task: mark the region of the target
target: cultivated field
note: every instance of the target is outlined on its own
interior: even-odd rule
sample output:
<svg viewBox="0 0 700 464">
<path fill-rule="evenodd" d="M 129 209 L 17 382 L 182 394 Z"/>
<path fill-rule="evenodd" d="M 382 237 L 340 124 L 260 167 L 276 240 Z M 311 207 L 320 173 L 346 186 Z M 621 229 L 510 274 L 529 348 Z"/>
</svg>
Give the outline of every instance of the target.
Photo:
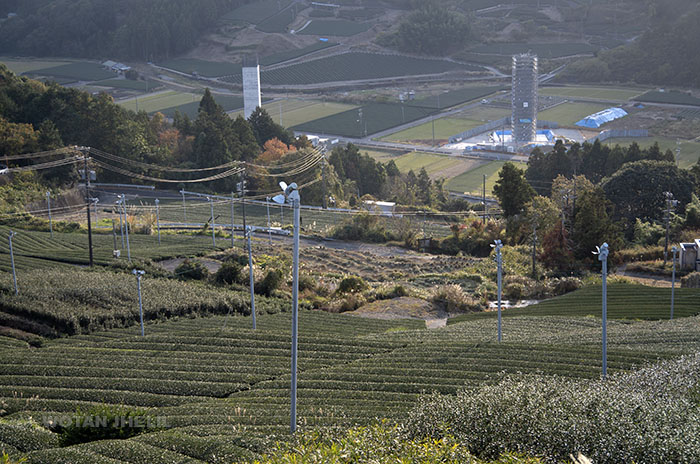
<svg viewBox="0 0 700 464">
<path fill-rule="evenodd" d="M 378 158 L 383 162 L 394 161 L 401 172 L 405 173 L 411 170 L 417 174 L 424 167 L 429 176 L 433 179 L 451 179 L 473 169 L 482 163 L 478 161 L 460 158 L 417 152 L 411 152 L 403 155 L 389 158 Z"/>
<path fill-rule="evenodd" d="M 301 124 L 291 127 L 296 131 L 306 132 L 318 134 L 327 134 L 351 137 L 364 137 L 409 122 L 424 118 L 435 111 L 428 108 L 394 103 L 371 103 L 361 107 L 362 117 L 360 117 L 359 109 L 354 109 Z"/>
<path fill-rule="evenodd" d="M 42 76 L 52 78 L 72 79 L 74 81 L 97 81 L 107 79 L 114 78 L 116 74 L 103 68 L 100 63 L 84 61 L 77 61 L 56 66 L 34 69 L 26 74 L 34 76 Z"/>
<path fill-rule="evenodd" d="M 157 65 L 170 69 L 189 74 L 196 72 L 202 76 L 207 77 L 218 77 L 232 75 L 236 75 L 241 76 L 241 63 L 215 62 L 189 58 L 179 58 L 158 63 Z"/>
<path fill-rule="evenodd" d="M 469 129 L 469 122 L 463 119 L 451 118 L 443 118 L 430 122 L 388 135 L 379 139 L 385 141 L 423 143 L 432 146 L 433 136 L 433 127 L 436 144 L 443 143 L 452 136 Z"/>
<path fill-rule="evenodd" d="M 71 63 L 71 61 L 38 60 L 27 58 L 18 59 L 7 57 L 0 57 L 0 63 L 4 64 L 12 71 L 17 74 L 30 73 L 37 70 L 51 68 Z"/>
<path fill-rule="evenodd" d="M 228 14 L 224 16 L 224 19 L 247 22 L 253 24 L 258 24 L 291 4 L 291 0 L 259 0 L 261 1 L 252 2 L 237 8 Z"/>
<path fill-rule="evenodd" d="M 562 87 L 540 87 L 539 94 L 545 96 L 575 97 L 615 101 L 626 101 L 638 96 L 645 91 L 641 89 L 620 88 L 610 87 L 598 87 L 576 86 L 566 86 Z"/>
<path fill-rule="evenodd" d="M 293 85 L 316 84 L 326 82 L 372 79 L 425 74 L 437 74 L 455 70 L 476 71 L 482 69 L 468 65 L 463 65 L 443 60 L 405 57 L 398 55 L 386 55 L 371 53 L 352 52 L 319 59 L 305 63 L 261 72 L 261 80 L 264 84 L 275 85 Z M 241 76 L 231 76 L 225 79 L 231 82 L 241 82 Z"/>
<path fill-rule="evenodd" d="M 263 108 L 267 111 L 276 122 L 286 127 L 292 127 L 318 119 L 323 118 L 357 108 L 356 106 L 347 104 L 331 102 L 323 102 L 315 100 L 286 99 L 263 104 Z M 242 114 L 242 112 L 234 112 L 232 117 Z"/>
<path fill-rule="evenodd" d="M 11 451 L 28 452 L 29 462 L 149 462 L 219 462 L 250 461 L 278 439 L 285 439 L 289 418 L 289 360 L 290 314 L 259 314 L 257 331 L 250 330 L 250 317 L 220 316 L 147 324 L 144 338 L 132 327 L 49 341 L 34 349 L 4 343 L 0 391 L 6 416 L 0 429 L 0 439 Z M 495 319 L 470 320 L 437 330 L 422 329 L 422 321 L 379 321 L 344 315 L 302 311 L 300 315 L 298 422 L 304 429 L 369 423 L 378 418 L 402 419 L 423 391 L 451 394 L 462 388 L 495 381 L 509 373 L 533 373 L 591 380 L 600 376 L 600 321 L 594 318 L 511 316 L 504 319 L 504 343 L 495 343 Z M 124 440 L 110 440 L 59 448 L 56 433 L 25 425 L 49 416 L 58 417 L 100 403 L 140 406 L 167 424 L 167 429 Z M 696 317 L 667 322 L 610 322 L 608 366 L 610 374 L 698 349 L 700 344 Z M 634 308 L 628 305 L 628 317 L 635 318 Z"/>
<path fill-rule="evenodd" d="M 321 20 L 315 19 L 306 27 L 298 33 L 304 35 L 333 36 L 339 36 L 343 37 L 352 36 L 367 31 L 371 26 L 370 24 L 353 21 L 343 20 Z"/>
<path fill-rule="evenodd" d="M 334 42 L 323 42 L 319 41 L 309 46 L 297 49 L 275 53 L 275 54 L 265 56 L 260 58 L 260 64 L 263 66 L 267 66 L 298 58 L 317 51 L 332 47 L 339 45 Z"/>
<path fill-rule="evenodd" d="M 202 95 L 169 90 L 118 102 L 122 106 L 133 111 L 145 111 L 150 114 L 160 112 L 171 118 L 176 110 L 191 117 L 196 117 Z M 223 107 L 224 111 L 230 111 L 243 107 L 243 101 L 242 96 L 230 95 L 213 94 L 217 103 Z"/>
<path fill-rule="evenodd" d="M 650 91 L 634 99 L 642 102 L 684 105 L 700 106 L 700 98 L 697 98 L 684 92 L 674 91 L 668 91 L 664 92 L 656 91 Z"/>
<path fill-rule="evenodd" d="M 451 179 L 446 183 L 446 187 L 451 191 L 457 192 L 477 194 L 481 195 L 483 190 L 483 175 L 487 175 L 486 190 L 487 196 L 491 196 L 493 187 L 498 179 L 498 173 L 505 162 L 499 161 L 493 161 L 481 165 L 471 170 Z M 520 168 L 525 167 L 523 163 Z"/>
<path fill-rule="evenodd" d="M 472 50 L 475 53 L 487 54 L 510 55 L 531 52 L 537 55 L 541 58 L 555 58 L 567 56 L 595 53 L 594 52 L 599 48 L 585 43 L 543 43 L 539 44 L 535 43 L 499 43 L 479 46 Z"/>
<path fill-rule="evenodd" d="M 600 111 L 609 107 L 609 105 L 590 103 L 564 103 L 538 113 L 538 119 L 557 122 L 562 126 L 569 127 L 574 126 L 575 123 L 589 115 Z"/>
<path fill-rule="evenodd" d="M 640 147 L 645 148 L 652 146 L 657 141 L 662 151 L 671 150 L 676 157 L 677 139 L 658 137 L 645 137 L 643 138 L 621 138 L 609 139 L 604 142 L 607 145 L 613 146 L 617 144 L 624 146 L 630 145 L 632 142 L 637 143 Z M 700 158 L 700 142 L 684 140 L 680 140 L 680 156 L 677 160 L 680 168 L 688 168 L 695 164 Z"/>
</svg>

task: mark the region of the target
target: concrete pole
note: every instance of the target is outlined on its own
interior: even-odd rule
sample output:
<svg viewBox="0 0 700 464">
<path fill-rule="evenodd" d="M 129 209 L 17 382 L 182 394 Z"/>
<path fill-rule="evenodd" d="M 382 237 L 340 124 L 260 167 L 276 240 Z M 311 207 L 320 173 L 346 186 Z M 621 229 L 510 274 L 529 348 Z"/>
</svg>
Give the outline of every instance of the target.
<svg viewBox="0 0 700 464">
<path fill-rule="evenodd" d="M 604 243 L 594 254 L 598 254 L 598 258 L 602 263 L 602 376 L 604 380 L 607 378 L 607 260 L 609 253 L 608 243 Z"/>
<path fill-rule="evenodd" d="M 50 226 L 50 235 L 52 239 L 53 237 L 52 218 L 51 211 L 50 192 L 48 191 L 46 192 L 47 202 L 48 215 Z"/>
<path fill-rule="evenodd" d="M 179 192 L 182 194 L 183 210 L 183 222 L 186 223 L 187 223 L 186 209 L 186 204 L 185 193 L 184 189 Z"/>
<path fill-rule="evenodd" d="M 235 229 L 234 226 L 234 199 L 235 197 L 233 191 L 231 194 L 231 247 L 234 248 L 235 239 L 234 236 Z"/>
<path fill-rule="evenodd" d="M 144 327 L 143 312 L 142 301 L 141 282 L 141 278 L 145 273 L 145 271 L 139 270 L 134 269 L 132 272 L 137 278 L 138 297 L 140 318 L 141 334 L 142 338 L 144 335 Z"/>
<path fill-rule="evenodd" d="M 119 199 L 117 203 L 119 206 L 120 231 L 121 233 L 121 249 L 125 248 L 124 228 L 123 217 L 123 210 L 122 206 L 123 200 L 123 195 L 118 195 Z"/>
<path fill-rule="evenodd" d="M 270 197 L 266 198 L 267 218 L 267 222 L 269 241 L 269 245 L 271 246 L 272 245 L 271 234 L 271 224 L 270 211 L 270 207 L 269 203 L 270 201 Z"/>
<path fill-rule="evenodd" d="M 216 248 L 215 228 L 214 221 L 214 216 L 213 201 L 211 197 L 207 197 L 207 199 L 210 203 L 211 213 L 211 222 L 210 224 L 212 231 L 213 247 Z"/>
<path fill-rule="evenodd" d="M 122 193 L 122 207 L 124 215 L 124 227 L 126 240 L 127 254 L 128 261 L 131 262 L 130 247 L 129 234 L 129 230 L 128 217 L 126 211 L 125 195 Z"/>
<path fill-rule="evenodd" d="M 293 252 L 293 286 L 292 290 L 293 294 L 292 321 L 292 352 L 291 407 L 291 432 L 295 434 L 296 428 L 296 413 L 297 391 L 297 349 L 298 327 L 298 294 L 299 272 L 299 246 L 300 224 L 300 200 L 293 200 L 294 216 L 294 229 Z"/>
<path fill-rule="evenodd" d="M 256 314 L 255 305 L 254 282 L 254 273 L 253 266 L 251 237 L 252 235 L 252 228 L 250 227 L 246 230 L 248 249 L 249 273 L 250 296 L 251 302 L 251 310 L 253 330 L 257 329 L 256 328 Z"/>
<path fill-rule="evenodd" d="M 672 250 L 673 261 L 672 268 L 672 278 L 671 301 L 671 305 L 670 318 L 672 321 L 674 314 L 674 298 L 675 288 L 676 266 L 676 258 L 678 249 L 674 245 L 671 250 Z"/>
<path fill-rule="evenodd" d="M 501 252 L 502 244 L 500 240 L 496 240 L 497 260 L 497 275 L 498 309 L 497 307 L 498 315 L 498 333 L 497 337 L 499 343 L 502 341 L 502 316 L 501 312 L 502 308 L 502 256 Z"/>
<path fill-rule="evenodd" d="M 159 199 L 155 199 L 156 213 L 157 235 L 158 233 L 158 244 L 161 245 L 160 222 L 159 224 Z"/>
<path fill-rule="evenodd" d="M 16 274 L 15 264 L 13 251 L 12 238 L 17 234 L 13 231 L 9 231 L 9 248 L 11 259 L 11 264 L 13 276 L 13 281 L 14 285 L 15 295 L 19 295 L 18 288 Z"/>
</svg>

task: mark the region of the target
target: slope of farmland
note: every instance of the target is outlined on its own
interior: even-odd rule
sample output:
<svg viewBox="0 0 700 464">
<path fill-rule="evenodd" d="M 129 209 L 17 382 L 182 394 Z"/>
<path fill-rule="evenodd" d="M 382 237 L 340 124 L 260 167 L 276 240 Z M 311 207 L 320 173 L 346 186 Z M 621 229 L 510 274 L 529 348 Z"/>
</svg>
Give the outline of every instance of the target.
<svg viewBox="0 0 700 464">
<path fill-rule="evenodd" d="M 0 366 L 3 372 L 0 387 L 7 423 L 60 417 L 101 402 L 148 407 L 151 414 L 163 419 L 168 429 L 145 434 L 126 440 L 101 441 L 57 449 L 55 435 L 39 427 L 28 433 L 40 444 L 18 443 L 20 452 L 28 452 L 29 462 L 93 462 L 114 459 L 127 462 L 222 462 L 249 461 L 289 428 L 289 314 L 262 315 L 254 332 L 250 327 L 250 318 L 223 316 L 148 324 L 145 337 L 137 337 L 131 327 L 52 341 L 37 349 L 6 347 Z M 521 372 L 579 378 L 597 378 L 600 372 L 599 323 L 590 318 L 516 317 L 509 319 L 506 342 L 496 344 L 494 320 L 482 319 L 431 331 L 419 328 L 423 321 L 380 321 L 349 316 L 304 311 L 300 313 L 298 423 L 307 428 L 367 424 L 377 418 L 402 418 L 424 390 L 452 394 L 463 387 L 497 381 L 503 374 Z M 678 355 L 700 345 L 694 318 L 669 322 L 613 324 L 608 360 L 610 372 L 626 371 L 641 364 Z M 674 339 L 685 339 L 684 345 L 668 343 Z M 0 430 L 0 441 L 11 439 Z M 651 341 L 657 349 L 642 349 Z M 624 333 L 625 344 L 618 343 Z M 37 437 L 49 433 L 41 442 Z"/>
<path fill-rule="evenodd" d="M 415 58 L 398 55 L 388 55 L 372 53 L 350 52 L 272 70 L 261 70 L 261 83 L 271 85 L 297 85 L 314 84 L 329 82 L 373 79 L 417 75 L 441 74 L 450 71 L 482 71 L 480 67 L 462 64 L 440 59 Z M 242 76 L 234 75 L 223 79 L 230 82 L 241 83 Z"/>
</svg>

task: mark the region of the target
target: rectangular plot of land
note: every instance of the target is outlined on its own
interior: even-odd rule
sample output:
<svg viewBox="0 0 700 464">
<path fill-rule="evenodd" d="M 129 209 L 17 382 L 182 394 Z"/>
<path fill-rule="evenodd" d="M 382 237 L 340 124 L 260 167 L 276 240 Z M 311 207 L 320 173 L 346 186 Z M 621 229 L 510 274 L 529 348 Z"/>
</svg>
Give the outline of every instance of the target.
<svg viewBox="0 0 700 464">
<path fill-rule="evenodd" d="M 214 62 L 195 59 L 187 59 L 184 58 L 180 59 L 169 60 L 158 64 L 166 68 L 171 69 L 188 74 L 197 73 L 202 76 L 209 77 L 218 77 L 232 75 L 240 75 L 242 71 L 242 67 L 240 63 L 219 62 Z"/>
<path fill-rule="evenodd" d="M 417 152 L 413 152 L 393 159 L 400 171 L 405 172 L 412 170 L 417 174 L 423 167 L 432 179 L 451 179 L 473 169 L 481 163 L 480 161 L 454 157 Z"/>
<path fill-rule="evenodd" d="M 133 111 L 140 110 L 149 113 L 160 111 L 164 109 L 199 101 L 202 97 L 196 94 L 173 91 L 167 91 L 158 93 L 124 101 L 119 103 L 122 106 Z"/>
<path fill-rule="evenodd" d="M 355 21 L 341 20 L 313 20 L 308 26 L 297 33 L 304 35 L 338 36 L 350 36 L 365 32 L 370 29 L 370 24 L 366 23 L 360 23 Z"/>
<path fill-rule="evenodd" d="M 275 14 L 288 6 L 291 2 L 291 0 L 259 0 L 261 1 L 251 2 L 236 9 L 224 16 L 224 19 L 231 20 L 243 21 L 256 24 Z"/>
<path fill-rule="evenodd" d="M 680 147 L 680 155 L 677 159 L 678 163 L 681 168 L 689 168 L 700 159 L 700 142 L 696 142 L 687 140 L 681 140 L 678 146 L 677 139 L 661 137 L 643 137 L 641 138 L 619 138 L 609 139 L 602 143 L 611 146 L 617 145 L 626 146 L 636 142 L 642 148 L 647 148 L 658 142 L 661 151 L 671 150 L 675 157 L 677 148 Z"/>
<path fill-rule="evenodd" d="M 4 64 L 12 71 L 17 74 L 21 74 L 31 72 L 40 69 L 51 68 L 71 63 L 68 61 L 55 61 L 35 60 L 29 59 L 25 60 L 21 60 L 10 58 L 0 57 L 0 63 Z"/>
<path fill-rule="evenodd" d="M 564 103 L 539 113 L 537 119 L 557 122 L 562 126 L 574 126 L 575 123 L 587 116 L 598 112 L 609 107 L 608 105 L 593 103 Z"/>
<path fill-rule="evenodd" d="M 381 140 L 399 142 L 432 143 L 433 137 L 433 126 L 434 128 L 434 136 L 436 141 L 445 140 L 454 135 L 470 129 L 475 122 L 463 119 L 449 118 L 442 118 L 434 121 L 426 123 L 383 137 Z M 480 126 L 480 123 L 475 124 Z"/>
<path fill-rule="evenodd" d="M 498 178 L 498 173 L 505 163 L 504 161 L 494 161 L 481 165 L 448 181 L 446 185 L 447 189 L 454 192 L 465 193 L 481 194 L 483 186 L 483 176 L 487 175 L 486 186 L 486 193 L 488 196 L 492 195 L 492 190 Z M 519 163 L 520 168 L 524 168 L 524 164 Z"/>
<path fill-rule="evenodd" d="M 92 81 L 114 78 L 116 74 L 103 68 L 99 63 L 89 62 L 73 62 L 57 66 L 33 70 L 31 74 L 64 78 L 69 78 L 77 80 Z"/>
<path fill-rule="evenodd" d="M 546 96 L 576 97 L 618 101 L 625 101 L 635 97 L 641 94 L 644 90 L 601 87 L 570 87 L 547 87 L 539 89 L 539 94 Z"/>
<path fill-rule="evenodd" d="M 330 116 L 356 108 L 357 107 L 353 105 L 331 102 L 324 102 L 294 99 L 287 99 L 263 104 L 263 108 L 268 112 L 275 122 L 286 127 L 290 127 L 298 125 L 321 118 Z M 230 115 L 235 118 L 243 112 L 235 112 Z"/>
</svg>

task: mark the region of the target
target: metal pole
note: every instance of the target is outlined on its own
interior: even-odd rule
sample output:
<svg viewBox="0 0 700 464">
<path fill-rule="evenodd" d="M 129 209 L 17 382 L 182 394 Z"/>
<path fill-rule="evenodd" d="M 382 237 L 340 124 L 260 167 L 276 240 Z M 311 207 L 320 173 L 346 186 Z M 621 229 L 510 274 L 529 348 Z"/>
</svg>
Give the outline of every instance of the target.
<svg viewBox="0 0 700 464">
<path fill-rule="evenodd" d="M 113 241 L 113 249 L 115 252 L 117 248 L 116 233 L 115 221 L 113 217 L 112 219 L 112 223 Z M 114 210 L 112 212 L 114 215 Z"/>
<path fill-rule="evenodd" d="M 296 432 L 296 412 L 297 390 L 297 347 L 298 325 L 298 296 L 299 266 L 299 246 L 300 224 L 300 200 L 293 200 L 294 214 L 294 229 L 293 252 L 293 286 L 292 290 L 293 294 L 292 321 L 292 352 L 291 407 L 291 433 Z"/>
<path fill-rule="evenodd" d="M 233 249 L 235 243 L 234 234 L 235 229 L 234 228 L 234 194 L 232 191 L 231 196 L 231 246 Z"/>
<path fill-rule="evenodd" d="M 159 200 L 155 198 L 156 212 L 157 234 L 158 234 L 158 244 L 161 245 L 160 222 L 159 224 Z"/>
<path fill-rule="evenodd" d="M 216 248 L 215 232 L 214 221 L 214 215 L 213 202 L 211 198 L 207 196 L 207 200 L 210 202 L 211 212 L 211 224 L 213 244 L 213 247 Z"/>
<path fill-rule="evenodd" d="M 323 194 L 322 203 L 323 209 L 327 209 L 327 189 L 326 185 L 325 166 L 326 161 L 325 154 L 325 152 L 322 157 L 322 173 L 323 191 L 322 196 Z"/>
<path fill-rule="evenodd" d="M 672 249 L 673 260 L 672 271 L 672 278 L 671 301 L 671 305 L 670 318 L 672 321 L 674 314 L 674 299 L 675 287 L 676 265 L 676 258 L 678 250 L 676 246 L 673 246 Z"/>
<path fill-rule="evenodd" d="M 92 233 L 90 208 L 89 183 L 88 159 L 87 155 L 84 155 L 84 162 L 85 184 L 86 192 L 85 192 L 87 219 L 88 236 L 89 254 L 89 266 L 92 267 L 93 265 Z"/>
<path fill-rule="evenodd" d="M 50 235 L 52 239 L 53 237 L 52 218 L 51 212 L 50 193 L 49 191 L 46 192 L 47 202 L 48 215 L 50 226 Z"/>
<path fill-rule="evenodd" d="M 18 289 L 15 266 L 13 250 L 12 239 L 16 234 L 14 231 L 10 231 L 9 234 L 9 248 L 11 259 L 11 264 L 13 276 L 15 295 L 19 295 Z"/>
<path fill-rule="evenodd" d="M 134 269 L 132 272 L 137 278 L 138 297 L 140 318 L 141 334 L 142 338 L 144 335 L 144 327 L 143 312 L 142 301 L 141 282 L 141 278 L 145 273 L 145 271 L 139 270 Z"/>
<path fill-rule="evenodd" d="M 120 228 L 121 236 L 121 249 L 125 248 L 124 228 L 123 217 L 123 211 L 122 204 L 124 200 L 123 199 L 123 195 L 119 195 L 119 201 L 118 199 L 119 209 Z"/>
<path fill-rule="evenodd" d="M 124 214 L 124 225 L 126 241 L 127 251 L 127 256 L 129 263 L 131 260 L 130 249 L 129 232 L 128 215 L 127 217 L 126 209 L 125 196 L 126 195 L 122 194 L 122 206 Z"/>
<path fill-rule="evenodd" d="M 269 203 L 270 201 L 270 197 L 266 198 L 267 218 L 267 222 L 269 241 L 269 245 L 272 245 L 271 232 L 271 224 L 270 211 L 270 207 Z"/>
<path fill-rule="evenodd" d="M 97 205 L 99 201 L 99 199 L 97 198 L 93 198 L 94 206 L 94 210 L 95 220 L 96 224 L 99 224 L 98 212 Z"/>
<path fill-rule="evenodd" d="M 487 220 L 486 209 L 486 176 L 484 173 L 483 178 L 483 184 L 482 197 L 483 213 L 484 211 L 483 219 L 483 223 L 485 224 Z"/>
<path fill-rule="evenodd" d="M 605 380 L 607 376 L 607 260 L 609 252 L 608 245 L 609 244 L 605 243 L 593 254 L 598 254 L 598 258 L 602 263 L 602 376 Z"/>
<path fill-rule="evenodd" d="M 186 210 L 186 206 L 185 193 L 184 188 L 180 193 L 182 194 L 183 210 L 183 222 L 187 222 Z"/>
<path fill-rule="evenodd" d="M 497 262 L 498 268 L 497 275 L 498 297 L 498 342 L 502 342 L 502 320 L 501 316 L 502 300 L 502 256 L 501 252 L 502 244 L 498 239 L 496 248 L 497 250 Z"/>
<path fill-rule="evenodd" d="M 251 307 L 252 321 L 253 329 L 256 330 L 256 316 L 255 305 L 254 282 L 254 276 L 252 254 L 252 247 L 251 242 L 252 228 L 248 228 L 246 231 L 248 247 L 249 274 L 250 289 Z"/>
</svg>

